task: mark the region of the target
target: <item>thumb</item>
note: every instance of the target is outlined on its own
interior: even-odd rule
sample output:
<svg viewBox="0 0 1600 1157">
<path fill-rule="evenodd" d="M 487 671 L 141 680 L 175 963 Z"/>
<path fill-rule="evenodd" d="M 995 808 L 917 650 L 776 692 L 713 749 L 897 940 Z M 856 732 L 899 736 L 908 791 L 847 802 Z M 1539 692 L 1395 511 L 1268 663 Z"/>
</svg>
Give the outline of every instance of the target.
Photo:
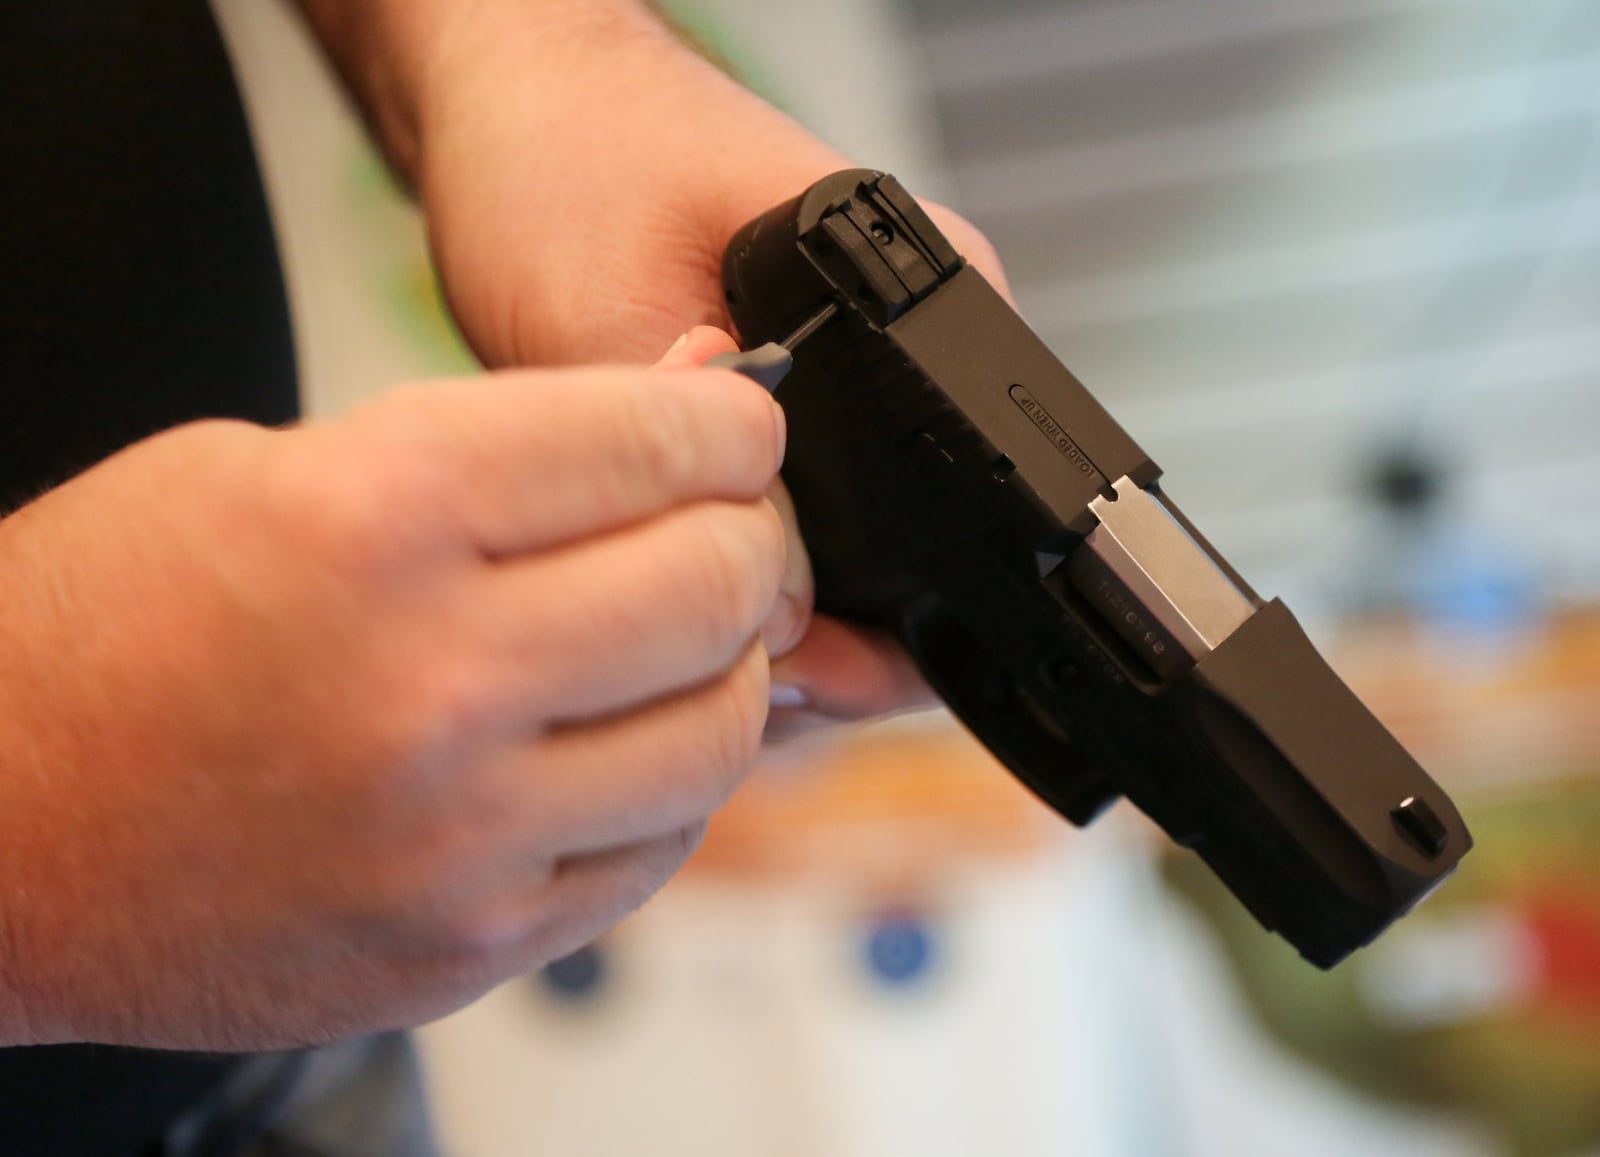
<svg viewBox="0 0 1600 1157">
<path fill-rule="evenodd" d="M 712 357 L 725 353 L 737 352 L 738 346 L 729 334 L 712 326 L 697 326 L 678 338 L 656 364 L 657 368 L 700 368 Z"/>
<path fill-rule="evenodd" d="M 761 632 L 770 657 L 776 659 L 794 650 L 809 629 L 814 599 L 814 582 L 808 555 L 801 537 L 793 504 L 782 481 L 774 481 L 767 497 L 779 514 L 784 525 L 787 551 L 785 572 L 780 583 L 779 598 Z M 708 325 L 693 328 L 677 340 L 656 365 L 660 368 L 699 368 L 712 356 L 737 350 L 737 343 L 725 332 Z"/>
</svg>

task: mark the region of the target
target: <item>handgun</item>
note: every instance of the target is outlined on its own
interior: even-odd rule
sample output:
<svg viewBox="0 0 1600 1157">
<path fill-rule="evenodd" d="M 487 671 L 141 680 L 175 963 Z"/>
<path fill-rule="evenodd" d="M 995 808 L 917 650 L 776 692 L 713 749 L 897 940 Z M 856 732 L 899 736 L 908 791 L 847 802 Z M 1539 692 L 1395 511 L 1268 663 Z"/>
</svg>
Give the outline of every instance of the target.
<svg viewBox="0 0 1600 1157">
<path fill-rule="evenodd" d="M 1127 797 L 1181 846 L 1197 853 L 1267 929 L 1278 932 L 1314 965 L 1329 969 L 1407 912 L 1451 872 L 1473 842 L 1454 803 L 1324 661 L 1281 600 L 1263 601 L 1161 490 L 1161 471 L 976 269 L 965 261 L 895 177 L 861 168 L 834 174 L 747 224 L 730 241 L 722 267 L 728 310 L 747 352 L 736 364 L 771 386 L 789 421 L 789 447 L 783 473 L 814 570 L 819 611 L 893 632 L 955 716 L 1029 789 L 1073 824 L 1086 825 L 1119 797 Z"/>
</svg>

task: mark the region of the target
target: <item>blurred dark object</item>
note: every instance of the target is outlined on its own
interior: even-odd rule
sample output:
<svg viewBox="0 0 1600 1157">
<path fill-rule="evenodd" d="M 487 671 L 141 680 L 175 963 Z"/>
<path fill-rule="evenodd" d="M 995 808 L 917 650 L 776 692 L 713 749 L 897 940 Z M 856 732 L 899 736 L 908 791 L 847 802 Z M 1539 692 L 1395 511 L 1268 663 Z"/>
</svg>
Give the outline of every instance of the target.
<svg viewBox="0 0 1600 1157">
<path fill-rule="evenodd" d="M 590 945 L 547 965 L 538 973 L 544 989 L 553 996 L 570 1003 L 582 1003 L 594 1000 L 601 994 L 607 981 L 608 967 L 605 955 L 597 945 Z"/>
<path fill-rule="evenodd" d="M 1371 465 L 1369 488 L 1383 508 L 1403 517 L 1424 518 L 1434 509 L 1444 490 L 1443 470 L 1440 463 L 1413 445 L 1399 445 L 1381 453 Z"/>
</svg>

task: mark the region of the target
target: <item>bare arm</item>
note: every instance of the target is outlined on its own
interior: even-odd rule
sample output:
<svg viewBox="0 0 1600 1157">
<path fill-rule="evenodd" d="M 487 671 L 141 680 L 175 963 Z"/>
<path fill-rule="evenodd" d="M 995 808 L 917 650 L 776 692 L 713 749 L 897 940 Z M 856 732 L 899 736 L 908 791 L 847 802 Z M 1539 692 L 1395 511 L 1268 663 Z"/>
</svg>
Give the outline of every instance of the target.
<svg viewBox="0 0 1600 1157">
<path fill-rule="evenodd" d="M 513 50 L 533 76 L 559 69 L 561 59 L 603 53 L 626 37 L 655 40 L 663 51 L 677 50 L 658 5 L 644 0 L 294 0 L 362 109 L 399 176 L 414 183 L 425 138 L 423 119 L 434 88 L 456 86 L 465 78 L 456 54 L 487 37 Z"/>
<path fill-rule="evenodd" d="M 488 365 L 525 365 L 643 359 L 696 324 L 729 328 L 719 277 L 722 248 L 740 225 L 850 160 L 741 87 L 684 45 L 645 0 L 297 0 L 375 125 L 397 168 L 419 191 L 445 290 L 463 333 Z M 783 703 L 805 703 L 813 712 L 786 706 L 773 711 L 781 732 L 817 719 L 852 719 L 927 702 L 930 694 L 902 653 L 882 638 L 831 622 L 809 631 L 812 590 L 808 567 L 798 566 L 785 581 L 780 611 L 796 623 L 793 639 L 775 652 Z M 1003 288 L 1003 274 L 986 240 L 966 222 L 938 206 L 929 206 L 958 247 Z M 804 558 L 791 523 L 792 556 Z"/>
</svg>

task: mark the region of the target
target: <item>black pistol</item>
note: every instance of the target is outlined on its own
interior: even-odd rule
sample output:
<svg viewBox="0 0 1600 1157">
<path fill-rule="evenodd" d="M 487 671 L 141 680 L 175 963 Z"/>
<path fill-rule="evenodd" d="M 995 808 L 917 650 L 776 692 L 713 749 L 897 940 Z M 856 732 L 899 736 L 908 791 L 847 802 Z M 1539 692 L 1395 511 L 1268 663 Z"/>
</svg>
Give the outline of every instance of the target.
<svg viewBox="0 0 1600 1157">
<path fill-rule="evenodd" d="M 725 251 L 724 284 L 730 313 L 746 347 L 770 346 L 743 367 L 773 379 L 791 431 L 785 477 L 814 566 L 820 611 L 892 630 L 954 713 L 1031 790 L 1074 824 L 1085 825 L 1120 795 L 1128 797 L 1181 845 L 1198 853 L 1266 928 L 1279 932 L 1308 960 L 1326 969 L 1374 938 L 1449 874 L 1473 842 L 1455 805 L 1325 663 L 1281 600 L 1263 602 L 1162 493 L 1159 469 L 977 271 L 969 267 L 895 178 L 868 169 L 836 173 L 743 227 Z"/>
</svg>

